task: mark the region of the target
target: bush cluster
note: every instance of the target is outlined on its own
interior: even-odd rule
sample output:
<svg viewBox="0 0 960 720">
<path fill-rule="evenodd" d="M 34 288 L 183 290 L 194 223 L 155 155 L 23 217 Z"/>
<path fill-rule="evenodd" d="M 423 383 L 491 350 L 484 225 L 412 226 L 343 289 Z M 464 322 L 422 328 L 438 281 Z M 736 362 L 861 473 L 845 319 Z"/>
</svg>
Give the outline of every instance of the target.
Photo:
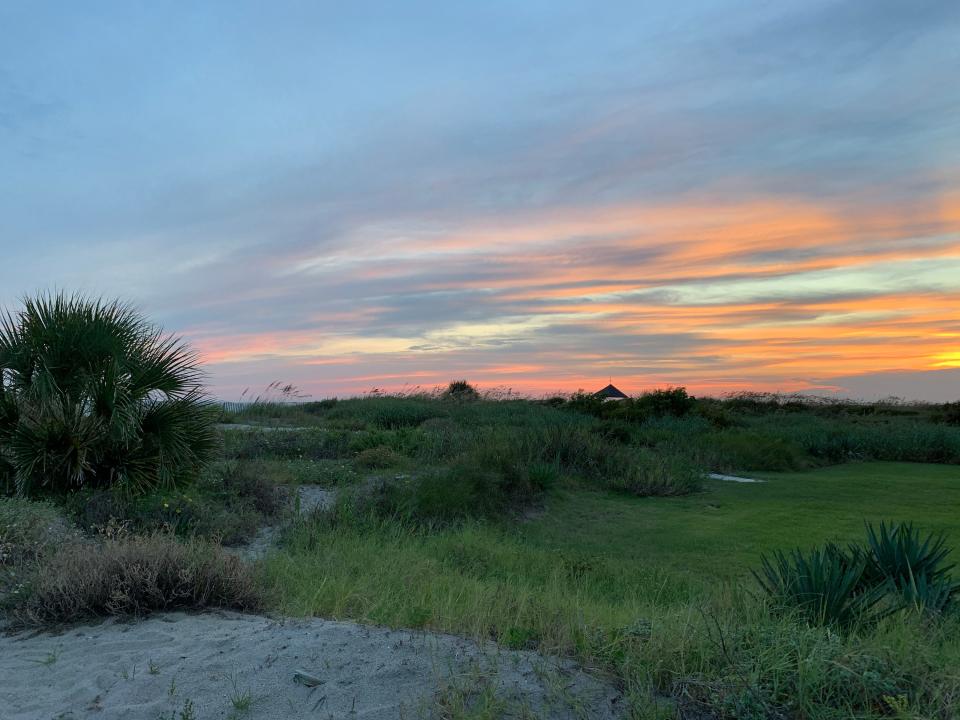
<svg viewBox="0 0 960 720">
<path fill-rule="evenodd" d="M 94 533 L 111 525 L 119 524 L 135 532 L 169 531 L 182 537 L 195 535 L 218 540 L 227 545 L 239 544 L 249 539 L 262 524 L 278 519 L 288 506 L 288 494 L 278 483 L 276 468 L 264 461 L 227 461 L 212 464 L 194 484 L 166 491 L 158 490 L 135 496 L 113 489 L 75 492 L 61 499 L 64 506 L 80 527 Z"/>
</svg>

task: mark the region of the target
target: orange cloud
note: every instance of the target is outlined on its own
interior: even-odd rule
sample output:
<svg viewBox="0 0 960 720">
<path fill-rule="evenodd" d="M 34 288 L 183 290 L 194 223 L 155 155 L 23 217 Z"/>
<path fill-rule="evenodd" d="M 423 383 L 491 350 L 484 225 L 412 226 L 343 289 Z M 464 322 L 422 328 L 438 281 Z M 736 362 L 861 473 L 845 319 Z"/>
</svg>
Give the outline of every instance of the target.
<svg viewBox="0 0 960 720">
<path fill-rule="evenodd" d="M 853 208 L 767 198 L 735 203 L 694 203 L 567 210 L 487 221 L 450 233 L 438 225 L 365 232 L 363 250 L 342 249 L 330 256 L 286 258 L 287 278 L 334 283 L 346 294 L 358 279 L 371 291 L 348 299 L 355 309 L 338 314 L 316 313 L 321 331 L 281 331 L 229 336 L 199 334 L 198 345 L 208 362 L 232 364 L 270 357 L 313 368 L 343 369 L 325 377 L 341 386 L 411 382 L 443 384 L 453 376 L 535 392 L 594 386 L 614 374 L 626 387 L 681 384 L 712 392 L 743 388 L 797 390 L 820 387 L 814 378 L 869 372 L 958 367 L 960 327 L 960 196 L 944 196 L 919 205 Z M 475 292 L 476 317 L 419 321 L 415 312 L 448 302 L 442 293 Z M 383 322 L 396 302 L 394 293 L 413 302 L 401 332 Z M 502 355 L 514 346 L 524 348 L 505 359 Z"/>
</svg>

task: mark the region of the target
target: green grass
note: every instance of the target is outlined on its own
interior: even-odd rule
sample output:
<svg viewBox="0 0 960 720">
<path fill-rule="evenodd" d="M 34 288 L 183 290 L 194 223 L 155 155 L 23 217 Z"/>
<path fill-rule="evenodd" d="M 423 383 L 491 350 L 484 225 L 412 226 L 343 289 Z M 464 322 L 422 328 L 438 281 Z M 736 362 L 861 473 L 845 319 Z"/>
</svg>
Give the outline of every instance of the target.
<svg viewBox="0 0 960 720">
<path fill-rule="evenodd" d="M 870 462 L 850 464 L 797 473 L 752 473 L 753 477 L 769 480 L 761 485 L 710 481 L 705 492 L 665 501 L 657 498 L 632 498 L 611 494 L 579 491 L 552 503 L 550 512 L 538 522 L 520 528 L 524 543 L 601 554 L 611 559 L 630 563 L 640 553 L 644 564 L 670 566 L 709 581 L 743 578 L 762 552 L 829 541 L 852 541 L 862 539 L 864 520 L 896 519 L 912 520 L 930 530 L 948 532 L 960 548 L 960 466 Z"/>
<path fill-rule="evenodd" d="M 422 627 L 494 638 L 511 647 L 528 647 L 569 654 L 592 666 L 607 669 L 642 698 L 652 689 L 674 693 L 684 682 L 682 695 L 706 698 L 742 718 L 784 708 L 792 692 L 812 717 L 834 717 L 826 709 L 844 707 L 862 714 L 904 694 L 909 707 L 940 708 L 946 700 L 934 697 L 941 688 L 959 688 L 960 680 L 939 677 L 937 667 L 956 667 L 960 660 L 955 618 L 933 626 L 901 614 L 878 627 L 841 639 L 824 630 L 769 616 L 761 601 L 745 591 L 761 554 L 776 549 L 863 538 L 863 520 L 909 519 L 926 529 L 946 532 L 955 545 L 960 541 L 960 467 L 865 462 L 800 473 L 764 473 L 764 484 L 709 483 L 705 492 L 678 498 L 634 498 L 582 487 L 567 487 L 548 497 L 546 512 L 538 520 L 516 523 L 468 523 L 428 531 L 397 522 L 349 522 L 318 518 L 291 530 L 285 548 L 266 561 L 262 575 L 281 613 L 318 615 L 406 627 Z M 856 669 L 840 688 L 828 668 L 837 662 Z"/>
</svg>

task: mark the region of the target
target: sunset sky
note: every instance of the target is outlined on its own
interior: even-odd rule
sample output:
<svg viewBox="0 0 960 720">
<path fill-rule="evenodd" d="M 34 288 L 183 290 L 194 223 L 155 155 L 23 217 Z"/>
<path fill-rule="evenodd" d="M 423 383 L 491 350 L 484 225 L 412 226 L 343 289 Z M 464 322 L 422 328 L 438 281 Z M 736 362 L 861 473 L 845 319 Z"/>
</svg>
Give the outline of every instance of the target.
<svg viewBox="0 0 960 720">
<path fill-rule="evenodd" d="M 706 395 L 748 389 L 960 400 L 960 2 L 919 0 L 614 2 L 379 2 L 67 3 L 12 0 L 0 3 L 0 306 L 13 308 L 24 294 L 61 288 L 127 299 L 201 351 L 215 395 L 229 400 L 279 379 L 317 397 L 440 383 L 456 378 L 536 394 L 615 384 L 629 392 L 676 384 Z"/>
</svg>

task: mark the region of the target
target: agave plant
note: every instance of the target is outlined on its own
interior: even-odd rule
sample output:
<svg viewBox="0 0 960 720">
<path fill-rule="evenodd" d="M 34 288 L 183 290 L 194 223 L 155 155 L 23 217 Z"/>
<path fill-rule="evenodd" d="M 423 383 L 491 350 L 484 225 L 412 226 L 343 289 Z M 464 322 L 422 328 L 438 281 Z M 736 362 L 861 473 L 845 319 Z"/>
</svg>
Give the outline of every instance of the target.
<svg viewBox="0 0 960 720">
<path fill-rule="evenodd" d="M 201 388 L 202 375 L 196 357 L 180 339 L 163 333 L 126 304 L 59 294 L 26 299 L 19 312 L 0 315 L 0 480 L 24 495 L 89 486 L 120 486 L 134 491 L 172 484 L 195 473 L 210 457 L 216 445 L 213 414 Z"/>
<path fill-rule="evenodd" d="M 943 534 L 930 533 L 925 536 L 910 523 L 881 523 L 878 528 L 866 523 L 867 539 L 866 547 L 861 551 L 865 562 L 864 584 L 871 585 L 887 584 L 894 592 L 900 595 L 904 603 L 929 612 L 943 612 L 960 590 L 960 584 L 953 581 L 949 573 L 954 566 L 945 563 L 950 552 Z"/>
<path fill-rule="evenodd" d="M 773 552 L 772 558 L 762 556 L 760 572 L 754 571 L 754 576 L 767 595 L 780 607 L 798 612 L 809 621 L 818 624 L 831 624 L 845 627 L 860 621 L 868 621 L 879 617 L 878 605 L 885 595 L 884 587 L 862 588 L 862 579 L 867 564 L 863 558 L 849 555 L 836 545 L 829 544 L 806 553 L 796 549 L 787 554 L 780 551 Z"/>
</svg>

